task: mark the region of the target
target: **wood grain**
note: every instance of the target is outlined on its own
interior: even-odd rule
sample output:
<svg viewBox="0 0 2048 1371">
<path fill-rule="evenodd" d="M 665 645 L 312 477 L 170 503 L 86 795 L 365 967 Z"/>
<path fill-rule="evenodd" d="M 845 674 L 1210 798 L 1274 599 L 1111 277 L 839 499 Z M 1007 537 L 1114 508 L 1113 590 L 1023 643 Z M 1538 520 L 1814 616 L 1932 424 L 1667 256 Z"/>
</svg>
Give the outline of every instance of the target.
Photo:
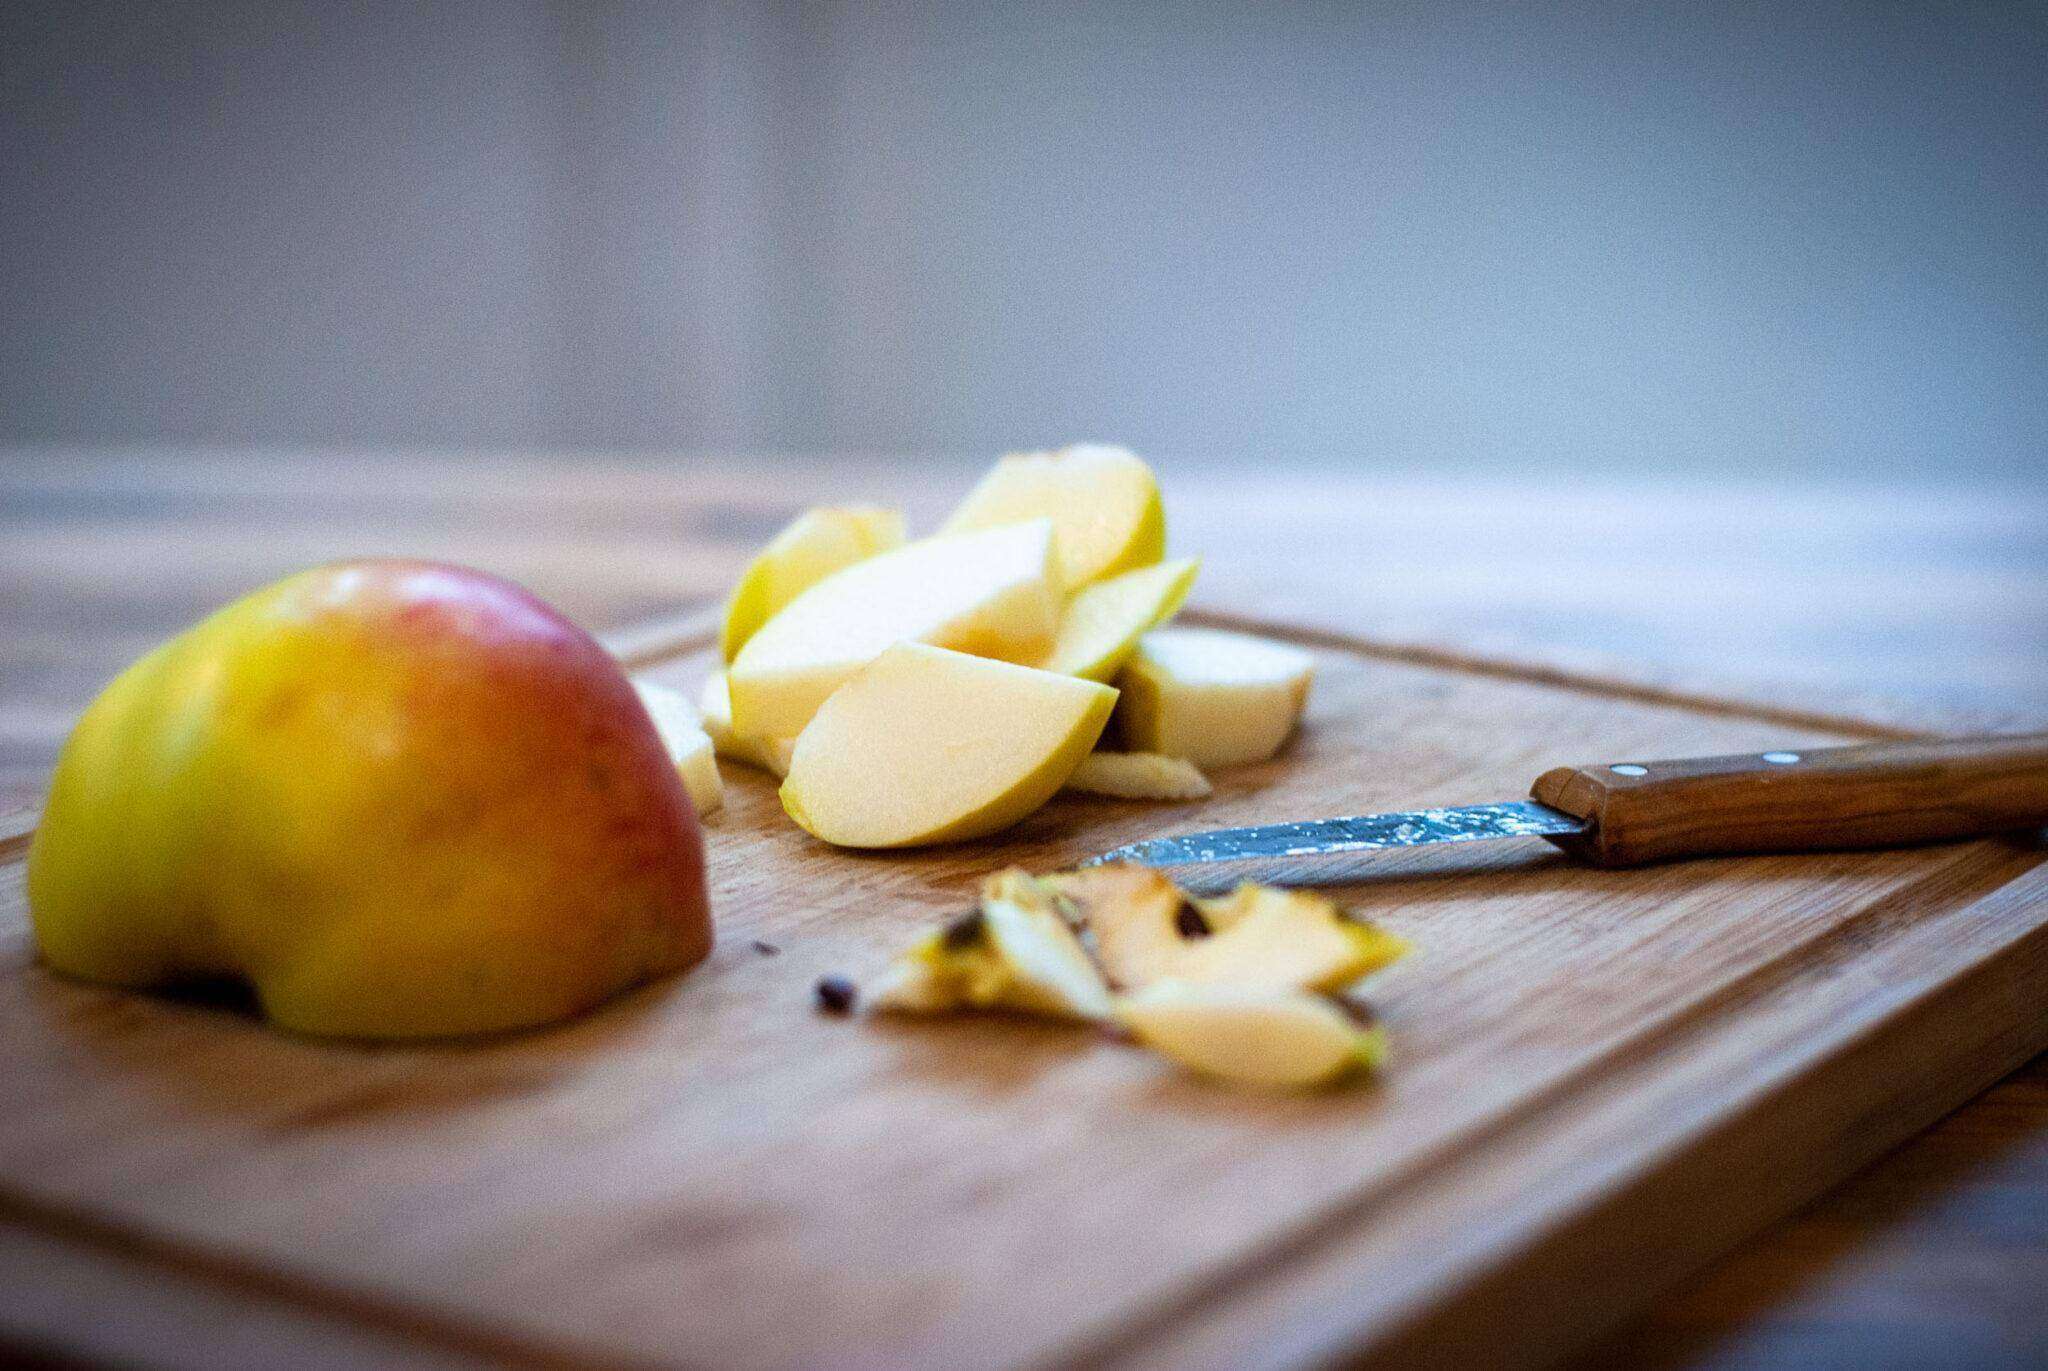
<svg viewBox="0 0 2048 1371">
<path fill-rule="evenodd" d="M 722 944 L 709 967 L 564 1030 L 471 1047 L 372 1049 L 292 1041 L 232 1014 L 59 983 L 32 964 L 11 884 L 0 1054 L 22 1107 L 0 1122 L 0 1189 L 18 1202 L 172 1244 L 229 1270 L 275 1272 L 308 1302 L 455 1353 L 483 1338 L 513 1360 L 737 1366 L 1296 1365 L 1342 1351 L 1392 1365 L 1459 1329 L 1499 1365 L 1533 1364 L 1632 1308 L 1656 1287 L 2010 1068 L 2048 1038 L 2048 908 L 2030 882 L 2042 854 L 2011 842 L 1590 873 L 1541 849 L 1339 886 L 1427 950 L 1373 987 L 1400 1056 L 1377 1089 L 1298 1100 L 1242 1096 L 1194 1082 L 1091 1036 L 1015 1021 L 855 1025 L 812 1015 L 806 990 L 822 971 L 872 969 L 919 924 L 957 906 L 993 862 L 1048 868 L 1182 820 L 1146 806 L 1058 800 L 1010 841 L 879 860 L 822 848 L 781 820 L 766 779 L 736 776 L 711 849 Z M 1325 648 L 1308 731 L 1286 759 L 1224 776 L 1203 824 L 1475 799 L 1506 793 L 1561 753 L 1735 751 L 1830 741 L 1774 725 L 1499 678 L 1467 677 Z M 1612 1256 L 1595 1303 L 1552 1294 L 1537 1325 L 1500 1316 L 1563 1271 L 1551 1234 L 1582 1224 Z M 1787 1141 L 1807 1160 L 1760 1187 L 1743 1160 Z M 1622 1203 L 1658 1184 L 1691 1192 L 1680 1209 Z M 701 656 L 650 673 L 683 686 L 706 667 Z M 1318 1294 L 1330 1259 L 1344 1263 L 1343 1299 Z M 1902 1072 L 1894 1048 L 1921 1042 L 1926 1066 Z M 1734 1181 L 1744 1203 L 1708 1202 Z"/>
<path fill-rule="evenodd" d="M 1857 726 L 1868 736 L 2040 726 L 2048 720 L 2048 502 L 2037 489 L 1467 482 L 1262 462 L 1256 470 L 1197 466 L 1163 455 L 1177 547 L 1205 554 L 1201 599 L 1243 615 L 1317 625 L 1336 643 L 1365 632 L 1388 661 L 1603 689 L 1634 703 L 1707 702 L 1717 714 L 1779 722 L 1778 738 Z M 803 502 L 882 498 L 928 524 L 976 470 L 968 463 L 325 453 L 0 452 L 0 795 L 32 808 L 69 720 L 114 669 L 209 608 L 297 566 L 338 556 L 397 551 L 466 561 L 516 577 L 596 627 L 623 628 L 714 597 L 750 551 Z M 1585 1365 L 1707 1368 L 2037 1364 L 2048 1357 L 2048 1325 L 2036 1296 L 2048 1272 L 2048 1057 L 1665 1300 Z M 144 1247 L 114 1260 L 93 1237 L 0 1213 L 8 1298 L 0 1301 L 0 1334 L 69 1356 L 189 1365 L 193 1339 L 229 1339 L 222 1317 L 300 1333 L 291 1356 L 244 1358 L 241 1364 L 278 1365 L 340 1336 L 333 1319 L 270 1291 L 261 1301 L 181 1248 Z M 90 1307 L 96 1320 L 68 1331 L 63 1311 Z M 133 1312 L 159 1306 L 179 1317 L 163 1324 Z"/>
</svg>

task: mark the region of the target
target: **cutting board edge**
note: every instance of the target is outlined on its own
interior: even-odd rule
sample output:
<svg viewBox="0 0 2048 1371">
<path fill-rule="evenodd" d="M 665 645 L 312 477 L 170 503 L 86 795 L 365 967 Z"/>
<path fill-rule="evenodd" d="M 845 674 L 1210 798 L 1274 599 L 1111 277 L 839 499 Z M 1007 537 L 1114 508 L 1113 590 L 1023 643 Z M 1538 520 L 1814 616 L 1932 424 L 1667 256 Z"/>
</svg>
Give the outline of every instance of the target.
<svg viewBox="0 0 2048 1371">
<path fill-rule="evenodd" d="M 1539 1215 L 1503 1233 L 1448 1286 L 1448 1299 L 1415 1312 L 1373 1308 L 1353 1319 L 1289 1324 L 1290 1339 L 1272 1339 L 1270 1318 L 1241 1308 L 1242 1295 L 1284 1300 L 1297 1286 L 1329 1286 L 1331 1268 L 1363 1270 L 1386 1257 L 1346 1247 L 1388 1214 L 1340 1214 L 1308 1223 L 1315 1231 L 1267 1268 L 1260 1253 L 1234 1260 L 1216 1299 L 1166 1309 L 1137 1330 L 1078 1346 L 1052 1365 L 1113 1371 L 1209 1366 L 1295 1368 L 1336 1363 L 1366 1368 L 1409 1365 L 1446 1322 L 1472 1324 L 1471 1305 L 1515 1299 L 1517 1323 L 1528 1325 L 1526 1287 L 1510 1264 L 1561 1246 L 1611 1253 L 1643 1224 L 1616 1211 L 1692 1166 L 1695 1153 L 1714 1150 L 1816 1075 L 1847 1070 L 1858 1061 L 1885 1060 L 1954 1010 L 1958 995 L 2048 1005 L 2048 920 L 2027 925 L 1960 976 L 1928 987 L 1825 1047 L 1801 1071 L 1771 1079 L 1731 1118 L 1643 1144 L 1619 1171 L 1581 1189 L 1558 1193 Z M 255 1301 L 275 1336 L 317 1351 L 342 1329 L 351 1341 L 372 1346 L 397 1338 L 426 1364 L 590 1368 L 639 1365 L 616 1351 L 485 1326 L 462 1314 L 391 1298 L 314 1272 L 262 1266 L 118 1219 L 0 1189 L 0 1219 L 69 1265 L 92 1268 L 127 1291 L 140 1271 L 160 1309 L 204 1311 L 229 1296 Z M 1685 1247 L 1650 1247 L 1657 1274 L 1643 1278 L 1644 1258 L 1631 1256 L 1637 1287 L 1611 1295 L 1591 1317 L 1574 1321 L 1561 1311 L 1539 1318 L 1540 1340 L 1486 1344 L 1487 1365 L 1539 1367 L 1609 1331 L 1681 1279 L 1945 1114 L 1982 1088 L 2048 1046 L 2048 1011 L 1982 1060 L 1961 1071 L 1953 1060 L 1930 1061 L 1875 1106 L 1859 1103 L 1851 1115 L 1890 1114 L 1889 1125 L 1829 1154 L 1826 1167 L 1800 1176 Z M 1531 1120 L 1517 1119 L 1492 1132 L 1472 1154 L 1422 1168 L 1427 1174 L 1399 1196 L 1391 1211 L 1425 1208 L 1429 1192 L 1459 1189 L 1461 1172 L 1484 1170 L 1552 1129 L 1549 1109 L 1539 1106 Z M 2048 860 L 2034 860 L 2009 876 L 1950 901 L 1947 917 L 2048 900 Z M 125 1327 L 102 1329 L 109 1355 L 127 1351 L 149 1365 L 146 1319 L 124 1346 Z M 1697 1034 L 1689 1029 L 1664 1051 L 1631 1064 L 1627 1074 L 1641 1078 Z M 22 1321 L 0 1302 L 0 1344 Z M 1839 935 L 1802 950 L 1801 962 L 1824 957 Z M 2003 983 L 2015 947 L 2032 958 Z M 1219 1327 L 1228 1345 L 1220 1357 L 1212 1341 Z"/>
<path fill-rule="evenodd" d="M 1917 1133 L 2048 1048 L 2048 919 L 2024 917 L 2048 903 L 2048 858 L 2035 858 L 2008 878 L 1952 904 L 1948 917 L 2008 913 L 2011 934 L 1959 974 L 1910 994 L 1877 1019 L 1860 1023 L 1757 1089 L 1734 1114 L 1643 1142 L 1607 1182 L 1556 1194 L 1541 1213 L 1498 1237 L 1452 1281 L 1434 1285 L 1435 1303 L 1405 1310 L 1368 1309 L 1352 1320 L 1278 1319 L 1270 1306 L 1248 1310 L 1244 1297 L 1295 1302 L 1295 1309 L 1329 1307 L 1310 1292 L 1357 1287 L 1385 1252 L 1357 1250 L 1361 1230 L 1390 1214 L 1332 1216 L 1305 1242 L 1270 1265 L 1247 1259 L 1219 1294 L 1161 1314 L 1141 1335 L 1127 1331 L 1060 1363 L 1095 1371 L 1151 1371 L 1216 1365 L 1239 1371 L 1341 1364 L 1362 1371 L 1409 1366 L 1457 1347 L 1503 1369 L 1544 1366 L 1612 1332 L 1668 1289 Z M 1720 1155 L 1723 1177 L 1758 1182 L 1711 1233 L 1685 1233 L 1675 1242 L 1642 1242 L 1644 1193 L 1697 1181 L 1700 1155 Z M 1583 1287 L 1599 1256 L 1626 1252 L 1632 1285 L 1612 1284 L 1597 1314 L 1575 1319 L 1585 1300 L 1532 1313 L 1525 1265 L 1563 1247 L 1584 1261 L 1565 1284 Z M 1579 1125 L 1547 1110 L 1495 1132 L 1472 1156 L 1458 1158 L 1399 1197 L 1391 1213 L 1425 1208 L 1424 1192 L 1457 1190 L 1457 1173 L 1481 1170 Z M 1769 1115 L 1775 1140 L 1789 1132 L 1830 1143 L 1812 1169 L 1770 1165 L 1760 1150 L 1758 1117 Z M 1961 1017 L 1983 1028 L 1967 1042 L 1970 1059 L 1902 1051 L 1937 1039 L 1930 1029 Z M 1970 1006 L 2044 1005 L 2002 1033 L 2006 1016 L 1965 1014 Z M 1808 1090 L 1815 1078 L 1848 1077 L 1858 1095 Z M 1267 1336 L 1275 1325 L 1313 1330 L 1281 1345 Z M 1910 1077 L 1884 1069 L 1903 1056 L 1915 1060 Z M 1512 1326 L 1541 1329 L 1541 1339 L 1511 1340 Z M 1631 1064 L 1628 1076 L 1649 1075 L 1648 1061 Z M 1689 1032 L 1658 1056 L 1684 1051 Z M 1823 957 L 1827 949 L 1813 944 L 1800 959 Z M 1803 1111 L 1788 1125 L 1784 1110 Z"/>
</svg>

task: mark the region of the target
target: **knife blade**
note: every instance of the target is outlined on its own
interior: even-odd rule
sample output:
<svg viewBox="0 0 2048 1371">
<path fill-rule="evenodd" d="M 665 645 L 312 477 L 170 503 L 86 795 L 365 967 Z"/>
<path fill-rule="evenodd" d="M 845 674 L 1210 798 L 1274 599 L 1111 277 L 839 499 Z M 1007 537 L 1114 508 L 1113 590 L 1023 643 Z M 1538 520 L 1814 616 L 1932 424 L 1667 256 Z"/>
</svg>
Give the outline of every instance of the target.
<svg viewBox="0 0 2048 1371">
<path fill-rule="evenodd" d="M 1586 834 L 1589 822 L 1534 801 L 1506 802 L 1293 822 L 1212 831 L 1132 843 L 1086 860 L 1083 866 L 1122 861 L 1154 866 L 1217 863 L 1331 855 L 1371 850 L 1518 837 Z"/>
<path fill-rule="evenodd" d="M 1537 779 L 1527 800 L 1306 820 L 1151 839 L 1117 847 L 1082 864 L 1122 861 L 1158 866 L 1264 861 L 1520 837 L 1541 837 L 1598 866 L 1619 867 L 1685 857 L 1893 846 L 2004 833 L 2048 825 L 2048 734 L 1914 741 L 1552 769 Z"/>
</svg>

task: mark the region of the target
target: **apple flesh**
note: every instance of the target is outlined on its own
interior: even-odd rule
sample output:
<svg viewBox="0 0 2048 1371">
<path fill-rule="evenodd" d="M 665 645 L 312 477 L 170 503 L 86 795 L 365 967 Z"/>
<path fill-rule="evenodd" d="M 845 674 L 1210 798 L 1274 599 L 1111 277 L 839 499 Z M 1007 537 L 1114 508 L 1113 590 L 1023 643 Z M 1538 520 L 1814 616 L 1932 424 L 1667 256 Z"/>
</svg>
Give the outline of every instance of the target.
<svg viewBox="0 0 2048 1371">
<path fill-rule="evenodd" d="M 943 527 L 945 532 L 966 532 L 1042 517 L 1055 521 L 1059 551 L 1059 574 L 1066 589 L 1074 590 L 1112 575 L 1157 563 L 1165 552 L 1165 519 L 1158 484 L 1149 466 L 1125 448 L 1084 443 L 1053 452 L 1014 454 L 1002 458 L 973 489 Z"/>
<path fill-rule="evenodd" d="M 855 563 L 806 590 L 750 638 L 729 671 L 733 723 L 738 732 L 759 737 L 796 737 L 833 691 L 896 642 L 918 642 L 1007 661 L 1037 662 L 1053 642 L 1060 608 L 1051 520 L 1041 519 L 987 530 L 925 540 Z"/>
<path fill-rule="evenodd" d="M 784 808 L 799 825 L 824 841 L 853 848 L 892 848 L 972 838 L 1005 828 L 1034 811 L 1056 792 L 1097 741 L 1115 703 L 1116 691 L 1099 683 L 906 642 L 891 648 L 833 694 L 799 737 L 781 793 Z"/>
<path fill-rule="evenodd" d="M 1200 565 L 1196 559 L 1184 559 L 1124 573 L 1084 588 L 1072 595 L 1062 610 L 1053 647 L 1039 664 L 1041 669 L 1109 682 L 1135 651 L 1142 635 L 1170 618 L 1186 600 Z"/>
<path fill-rule="evenodd" d="M 1084 758 L 1063 787 L 1069 791 L 1127 799 L 1172 802 L 1183 802 L 1209 797 L 1213 786 L 1202 772 L 1184 759 L 1153 753 L 1097 751 Z"/>
<path fill-rule="evenodd" d="M 701 817 L 716 812 L 723 804 L 723 782 L 717 766 L 713 741 L 702 725 L 698 714 L 683 693 L 656 683 L 634 680 L 634 688 L 654 724 L 664 748 L 683 781 L 697 812 Z"/>
<path fill-rule="evenodd" d="M 711 739 L 716 754 L 769 772 L 780 779 L 786 776 L 795 744 L 795 738 L 759 738 L 738 733 L 732 725 L 729 685 L 725 672 L 715 672 L 706 679 L 700 691 L 698 706 L 704 730 Z"/>
<path fill-rule="evenodd" d="M 1116 1019 L 1142 1044 L 1202 1074 L 1219 1079 L 1267 1088 L 1302 1088 L 1330 1083 L 1355 1072 L 1377 1069 L 1385 1059 L 1386 1041 L 1381 1029 L 1359 1027 L 1342 1008 L 1321 997 L 1299 990 L 1163 981 L 1116 1001 Z"/>
<path fill-rule="evenodd" d="M 1146 634 L 1115 680 L 1122 694 L 1117 715 L 1117 735 L 1128 749 L 1181 757 L 1206 770 L 1269 760 L 1285 745 L 1303 712 L 1314 671 L 1314 658 L 1298 648 L 1248 635 L 1212 629 L 1171 627 Z"/>
<path fill-rule="evenodd" d="M 63 749 L 28 863 L 29 905 L 39 949 L 57 972 L 131 988 L 223 977 L 245 978 L 270 1019 L 295 1032 L 389 1038 L 475 1033 L 544 1024 L 588 1009 L 633 984 L 698 963 L 713 941 L 699 828 L 682 782 L 627 677 L 595 641 L 523 589 L 473 570 L 413 562 L 366 562 L 323 567 L 282 581 L 224 609 L 132 665 L 86 710 Z"/>
<path fill-rule="evenodd" d="M 726 605 L 721 624 L 720 647 L 722 658 L 729 664 L 757 630 L 806 589 L 849 565 L 903 544 L 904 522 L 900 511 L 861 505 L 843 508 L 823 507 L 805 511 L 780 532 L 746 568 Z"/>
</svg>

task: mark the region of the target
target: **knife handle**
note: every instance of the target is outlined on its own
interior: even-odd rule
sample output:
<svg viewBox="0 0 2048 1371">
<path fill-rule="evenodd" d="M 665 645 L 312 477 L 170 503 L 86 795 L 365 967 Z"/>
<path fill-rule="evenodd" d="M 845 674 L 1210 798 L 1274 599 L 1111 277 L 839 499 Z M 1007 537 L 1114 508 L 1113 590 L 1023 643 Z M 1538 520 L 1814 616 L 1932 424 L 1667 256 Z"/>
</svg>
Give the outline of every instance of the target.
<svg viewBox="0 0 2048 1371">
<path fill-rule="evenodd" d="M 1557 768 L 1539 777 L 1531 791 L 1534 799 L 1592 823 L 1589 833 L 1553 839 L 1570 852 L 1600 866 L 1620 867 L 1681 857 L 1892 846 L 1993 834 L 2048 825 L 2048 734 L 1884 743 L 1706 758 Z"/>
</svg>

